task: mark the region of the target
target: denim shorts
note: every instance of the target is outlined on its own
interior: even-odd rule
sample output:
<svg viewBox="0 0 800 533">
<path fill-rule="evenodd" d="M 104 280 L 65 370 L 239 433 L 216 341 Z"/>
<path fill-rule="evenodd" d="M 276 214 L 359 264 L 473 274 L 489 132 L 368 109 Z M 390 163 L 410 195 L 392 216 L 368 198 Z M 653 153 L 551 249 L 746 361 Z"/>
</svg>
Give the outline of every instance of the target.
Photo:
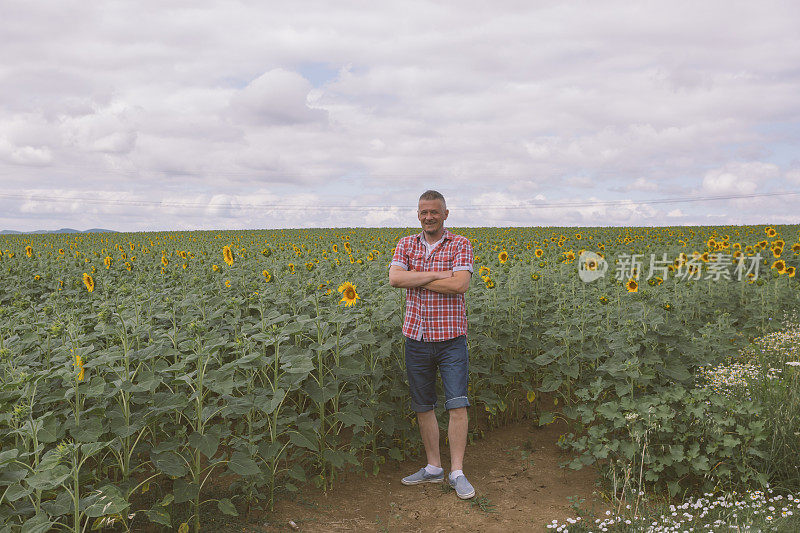
<svg viewBox="0 0 800 533">
<path fill-rule="evenodd" d="M 405 338 L 405 359 L 410 391 L 412 409 L 416 412 L 425 412 L 434 409 L 437 404 L 436 381 L 436 369 L 440 371 L 445 397 L 445 409 L 451 409 L 470 406 L 467 396 L 468 390 L 468 356 L 466 336 L 462 335 L 451 339 L 438 342 L 428 342 Z"/>
</svg>

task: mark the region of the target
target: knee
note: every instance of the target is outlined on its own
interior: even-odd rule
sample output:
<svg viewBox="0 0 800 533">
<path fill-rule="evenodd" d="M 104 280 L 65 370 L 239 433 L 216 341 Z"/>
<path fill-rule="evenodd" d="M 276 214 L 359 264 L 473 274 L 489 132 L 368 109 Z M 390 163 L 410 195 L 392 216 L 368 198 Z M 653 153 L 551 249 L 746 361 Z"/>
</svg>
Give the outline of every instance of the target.
<svg viewBox="0 0 800 533">
<path fill-rule="evenodd" d="M 449 410 L 449 416 L 451 421 L 466 421 L 468 417 L 467 408 L 465 407 L 460 407 L 458 408 L 454 408 Z"/>
</svg>

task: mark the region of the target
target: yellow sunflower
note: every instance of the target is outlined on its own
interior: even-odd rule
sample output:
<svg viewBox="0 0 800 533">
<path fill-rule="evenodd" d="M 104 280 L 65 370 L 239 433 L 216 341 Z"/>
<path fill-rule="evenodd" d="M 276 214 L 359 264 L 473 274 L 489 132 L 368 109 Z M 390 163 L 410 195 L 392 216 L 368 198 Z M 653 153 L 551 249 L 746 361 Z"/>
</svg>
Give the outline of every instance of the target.
<svg viewBox="0 0 800 533">
<path fill-rule="evenodd" d="M 638 284 L 635 279 L 632 278 L 628 280 L 626 284 L 626 288 L 628 292 L 637 292 L 638 290 Z"/>
<path fill-rule="evenodd" d="M 94 280 L 93 280 L 92 276 L 87 273 L 83 273 L 83 282 L 86 287 L 88 292 L 92 292 L 94 290 L 95 284 Z"/>
<path fill-rule="evenodd" d="M 266 282 L 270 282 L 272 280 L 272 276 L 270 272 L 266 269 L 262 271 L 262 275 L 264 278 Z"/>
<path fill-rule="evenodd" d="M 777 260 L 772 264 L 771 268 L 775 268 L 778 272 L 779 274 L 783 274 L 786 273 L 786 266 L 785 261 L 781 260 Z"/>
<path fill-rule="evenodd" d="M 27 257 L 32 257 L 33 253 L 32 247 L 27 245 L 25 249 Z"/>
<path fill-rule="evenodd" d="M 489 268 L 485 266 L 481 266 L 479 269 L 479 276 L 483 277 L 491 273 Z"/>
<path fill-rule="evenodd" d="M 161 261 L 163 266 L 166 267 L 169 263 L 169 262 L 166 256 L 162 256 Z"/>
<path fill-rule="evenodd" d="M 232 266 L 234 261 L 232 252 L 230 246 L 224 246 L 223 249 L 223 258 L 226 263 L 230 266 Z"/>
<path fill-rule="evenodd" d="M 110 256 L 106 256 L 104 260 L 104 264 L 107 269 L 109 269 L 111 265 L 113 260 Z"/>
<path fill-rule="evenodd" d="M 502 265 L 503 264 L 506 263 L 508 259 L 508 253 L 504 250 L 498 254 L 498 259 Z"/>
<path fill-rule="evenodd" d="M 543 250 L 539 248 L 538 247 L 535 251 L 535 256 L 540 259 L 543 254 Z"/>
<path fill-rule="evenodd" d="M 795 272 L 796 270 L 794 266 L 787 266 L 786 269 L 785 273 L 790 277 L 794 277 L 795 276 Z"/>
<path fill-rule="evenodd" d="M 79 373 L 77 378 L 79 382 L 84 380 L 84 365 L 83 363 L 80 355 L 76 355 L 75 357 L 75 361 L 73 364 L 74 367 L 79 370 Z"/>
<path fill-rule="evenodd" d="M 345 303 L 346 306 L 351 306 L 355 304 L 356 300 L 360 299 L 359 295 L 357 294 L 355 286 L 351 282 L 346 282 L 338 287 L 338 292 L 342 293 L 342 297 L 339 303 Z"/>
</svg>

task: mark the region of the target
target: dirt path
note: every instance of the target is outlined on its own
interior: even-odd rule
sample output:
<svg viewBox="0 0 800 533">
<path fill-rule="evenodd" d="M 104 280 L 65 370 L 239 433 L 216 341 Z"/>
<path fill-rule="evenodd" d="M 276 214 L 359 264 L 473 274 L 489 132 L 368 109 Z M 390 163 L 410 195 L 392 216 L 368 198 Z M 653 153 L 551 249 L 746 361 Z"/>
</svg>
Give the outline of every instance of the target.
<svg viewBox="0 0 800 533">
<path fill-rule="evenodd" d="M 275 513 L 253 530 L 268 531 L 290 531 L 289 520 L 293 521 L 303 532 L 351 531 L 426 532 L 470 531 L 485 532 L 547 531 L 544 526 L 556 518 L 562 521 L 573 514 L 568 497 L 583 499 L 582 508 L 601 507 L 593 497 L 597 472 L 590 467 L 577 472 L 558 467 L 565 457 L 556 444 L 559 436 L 566 431 L 566 426 L 557 423 L 541 428 L 534 428 L 527 422 L 492 431 L 484 438 L 468 446 L 465 461 L 465 472 L 476 490 L 476 496 L 472 500 L 460 501 L 453 490 L 443 484 L 429 484 L 408 487 L 401 484 L 400 479 L 424 466 L 424 459 L 383 466 L 378 476 L 365 478 L 361 475 L 349 474 L 328 493 L 304 491 L 302 502 L 280 501 Z M 449 462 L 445 445 L 442 449 L 445 469 Z"/>
</svg>

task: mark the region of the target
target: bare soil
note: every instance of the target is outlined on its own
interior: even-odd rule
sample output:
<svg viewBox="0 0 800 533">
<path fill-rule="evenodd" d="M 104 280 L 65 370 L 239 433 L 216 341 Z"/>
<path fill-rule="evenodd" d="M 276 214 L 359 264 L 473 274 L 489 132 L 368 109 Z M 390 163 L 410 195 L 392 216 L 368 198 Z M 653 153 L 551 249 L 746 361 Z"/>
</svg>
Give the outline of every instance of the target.
<svg viewBox="0 0 800 533">
<path fill-rule="evenodd" d="M 429 532 L 469 531 L 486 532 L 549 531 L 544 527 L 554 519 L 561 521 L 576 514 L 571 505 L 579 501 L 581 509 L 599 511 L 603 506 L 596 494 L 597 472 L 589 467 L 576 471 L 558 466 L 568 458 L 556 444 L 559 436 L 567 431 L 566 425 L 557 422 L 541 428 L 532 426 L 529 421 L 488 432 L 485 437 L 467 446 L 464 471 L 476 491 L 476 497 L 461 501 L 447 484 L 402 485 L 400 479 L 425 465 L 424 457 L 399 463 L 384 464 L 377 476 L 347 473 L 327 492 L 312 489 L 303 491 L 302 496 L 294 501 L 281 500 L 274 512 L 253 520 L 239 531 L 275 531 L 332 532 L 346 531 Z M 444 444 L 442 450 L 445 471 L 450 464 Z"/>
</svg>

